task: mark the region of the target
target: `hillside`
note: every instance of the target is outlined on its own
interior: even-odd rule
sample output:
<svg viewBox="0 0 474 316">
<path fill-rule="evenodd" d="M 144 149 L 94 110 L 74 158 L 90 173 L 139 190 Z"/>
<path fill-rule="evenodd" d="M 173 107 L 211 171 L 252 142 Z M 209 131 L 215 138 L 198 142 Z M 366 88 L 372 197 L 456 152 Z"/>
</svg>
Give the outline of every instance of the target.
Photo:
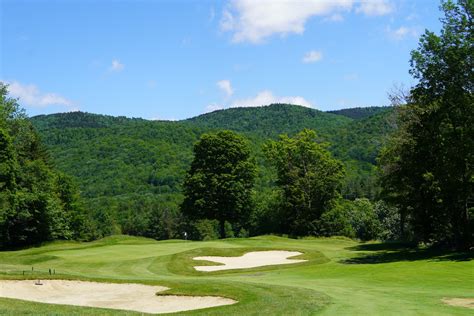
<svg viewBox="0 0 474 316">
<path fill-rule="evenodd" d="M 343 109 L 338 110 L 328 111 L 325 113 L 330 113 L 347 117 L 352 119 L 357 120 L 369 117 L 386 111 L 390 109 L 390 107 L 380 107 L 372 106 L 370 107 L 359 107 Z"/>
<path fill-rule="evenodd" d="M 274 104 L 270 106 L 262 107 L 233 108 L 215 111 L 192 118 L 185 121 L 196 126 L 212 129 L 220 129 L 224 128 L 243 133 L 249 133 L 264 138 L 274 138 L 281 134 L 295 134 L 305 128 L 317 130 L 319 134 L 327 136 L 351 122 L 352 120 L 346 117 L 323 112 L 313 109 L 300 106 L 281 104 Z"/>
<path fill-rule="evenodd" d="M 343 194 L 349 198 L 364 196 L 373 197 L 377 190 L 374 180 L 376 155 L 386 136 L 395 127 L 391 122 L 391 110 L 383 111 L 373 116 L 357 120 L 340 115 L 323 112 L 298 106 L 277 104 L 272 106 L 256 108 L 237 108 L 217 111 L 182 121 L 150 121 L 142 119 L 115 117 L 77 112 L 36 116 L 31 119 L 48 148 L 57 168 L 75 177 L 90 209 L 100 213 L 104 210 L 131 214 L 138 209 L 167 205 L 175 210 L 181 199 L 180 186 L 192 158 L 192 147 L 202 133 L 212 130 L 228 129 L 240 132 L 250 139 L 253 151 L 259 164 L 259 173 L 256 191 L 261 192 L 273 186 L 273 173 L 266 165 L 260 148 L 269 137 L 273 139 L 284 133 L 293 134 L 305 128 L 315 129 L 321 137 L 332 144 L 330 149 L 336 157 L 344 161 L 347 171 Z"/>
</svg>

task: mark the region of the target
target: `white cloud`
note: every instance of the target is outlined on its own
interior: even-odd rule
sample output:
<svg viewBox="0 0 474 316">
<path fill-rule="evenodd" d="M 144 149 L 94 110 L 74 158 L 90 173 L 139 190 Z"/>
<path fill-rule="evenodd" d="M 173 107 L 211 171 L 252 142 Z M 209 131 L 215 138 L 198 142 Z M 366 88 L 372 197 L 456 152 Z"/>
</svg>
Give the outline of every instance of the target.
<svg viewBox="0 0 474 316">
<path fill-rule="evenodd" d="M 274 34 L 286 35 L 291 33 L 302 34 L 305 29 L 305 24 L 308 19 L 314 16 L 329 16 L 344 10 L 350 10 L 354 0 L 308 0 L 304 1 L 282 0 L 277 1 L 273 0 L 231 0 L 223 13 L 220 25 L 222 30 L 234 33 L 232 39 L 235 42 L 244 42 L 259 43 L 266 38 Z"/>
<path fill-rule="evenodd" d="M 360 4 L 359 5 L 356 9 L 356 13 L 362 13 L 369 16 L 380 16 L 388 14 L 392 12 L 394 8 L 393 7 L 393 6 L 389 1 L 385 0 L 361 0 Z"/>
<path fill-rule="evenodd" d="M 292 104 L 299 105 L 307 107 L 312 107 L 311 103 L 302 97 L 300 96 L 290 96 L 282 97 L 274 96 L 270 90 L 265 90 L 258 93 L 255 97 L 244 99 L 235 100 L 231 105 L 231 107 L 247 107 L 262 106 L 277 103 Z"/>
<path fill-rule="evenodd" d="M 20 103 L 30 106 L 35 107 L 46 107 L 52 105 L 60 105 L 68 107 L 70 111 L 76 111 L 78 110 L 75 106 L 74 102 L 58 94 L 54 93 L 45 93 L 39 90 L 37 86 L 32 84 L 26 85 L 20 83 L 16 81 L 7 82 L 8 86 L 9 84 L 8 90 L 10 95 L 15 98 L 19 98 Z"/>
<path fill-rule="evenodd" d="M 111 71 L 115 72 L 119 72 L 123 70 L 124 68 L 124 64 L 119 61 L 120 60 L 115 59 L 111 61 L 113 62 L 112 63 L 109 69 Z"/>
<path fill-rule="evenodd" d="M 410 27 L 402 26 L 398 28 L 393 30 L 389 27 L 387 27 L 386 32 L 388 33 L 389 37 L 395 40 L 402 40 L 406 38 L 407 37 L 415 37 L 415 38 L 419 36 L 419 33 L 415 27 Z"/>
<path fill-rule="evenodd" d="M 276 0 L 229 0 L 223 11 L 220 23 L 221 30 L 225 32 L 232 32 L 232 42 L 241 42 L 260 43 L 270 36 L 277 34 L 284 36 L 291 34 L 304 34 L 306 22 L 311 18 L 317 16 L 324 17 L 323 21 L 328 22 L 340 22 L 344 19 L 341 13 L 352 11 L 355 4 L 355 12 L 370 16 L 379 16 L 391 13 L 395 9 L 389 0 Z"/>
<path fill-rule="evenodd" d="M 211 104 L 206 107 L 206 113 L 211 112 L 218 110 L 224 109 L 225 108 L 221 105 L 220 105 L 213 103 L 215 104 Z"/>
<path fill-rule="evenodd" d="M 216 83 L 216 84 L 219 88 L 220 89 L 225 93 L 227 97 L 230 97 L 234 92 L 233 87 L 232 89 L 231 82 L 228 80 L 221 80 Z"/>
<path fill-rule="evenodd" d="M 317 62 L 321 60 L 323 56 L 322 52 L 313 50 L 306 53 L 302 60 L 302 62 L 307 63 L 312 63 Z"/>
</svg>

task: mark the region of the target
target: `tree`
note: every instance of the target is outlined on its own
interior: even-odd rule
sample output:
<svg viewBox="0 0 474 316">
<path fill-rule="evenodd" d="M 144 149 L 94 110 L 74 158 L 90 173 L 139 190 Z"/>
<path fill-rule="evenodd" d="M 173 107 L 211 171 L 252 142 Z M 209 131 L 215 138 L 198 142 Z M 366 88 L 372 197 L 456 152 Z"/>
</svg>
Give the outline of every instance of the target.
<svg viewBox="0 0 474 316">
<path fill-rule="evenodd" d="M 0 127 L 0 247 L 8 240 L 10 239 L 8 227 L 10 223 L 8 222 L 12 212 L 15 207 L 15 196 L 14 194 L 16 190 L 16 173 L 18 168 L 13 145 L 11 138 L 5 130 Z"/>
<path fill-rule="evenodd" d="M 255 163 L 250 153 L 249 145 L 244 138 L 231 131 L 220 131 L 216 133 L 203 134 L 194 147 L 194 159 L 184 181 L 184 193 L 185 197 L 181 207 L 184 215 L 192 221 L 208 219 L 209 220 L 217 220 L 219 224 L 221 237 L 226 237 L 225 230 L 225 221 L 229 222 L 234 228 L 238 229 L 247 225 L 252 207 L 252 192 L 256 171 Z"/>
<path fill-rule="evenodd" d="M 442 243 L 465 248 L 472 240 L 469 208 L 473 200 L 474 176 L 473 172 L 474 158 L 474 101 L 473 97 L 474 81 L 473 65 L 474 47 L 474 31 L 473 24 L 474 2 L 470 0 L 460 0 L 456 3 L 449 1 L 441 2 L 445 17 L 441 20 L 443 28 L 439 36 L 428 30 L 421 36 L 418 49 L 411 53 L 411 74 L 420 81 L 411 89 L 408 104 L 400 108 L 399 119 L 400 130 L 395 134 L 390 143 L 382 152 L 380 160 L 381 168 L 381 177 L 385 197 L 400 209 L 402 226 L 407 222 L 411 225 L 415 240 L 434 243 Z"/>
<path fill-rule="evenodd" d="M 85 227 L 82 223 L 83 217 L 79 195 L 71 180 L 53 169 L 47 153 L 36 131 L 18 104 L 16 100 L 8 97 L 7 85 L 0 83 L 0 247 L 23 246 L 48 240 L 78 238 L 82 236 L 85 231 Z"/>
<path fill-rule="evenodd" d="M 14 148 L 12 144 L 12 140 L 6 131 L 0 128 L 0 191 L 13 190 L 16 188 L 16 179 L 17 163 Z"/>
<path fill-rule="evenodd" d="M 277 184 L 280 188 L 282 193 L 283 208 L 286 216 L 284 229 L 288 233 L 299 235 L 317 234 L 317 221 L 323 213 L 331 207 L 333 201 L 338 195 L 338 189 L 344 175 L 344 169 L 342 163 L 332 157 L 327 149 L 328 144 L 319 142 L 317 135 L 314 131 L 306 129 L 292 138 L 282 134 L 279 141 L 271 141 L 264 148 L 269 161 L 275 167 L 277 175 Z"/>
</svg>

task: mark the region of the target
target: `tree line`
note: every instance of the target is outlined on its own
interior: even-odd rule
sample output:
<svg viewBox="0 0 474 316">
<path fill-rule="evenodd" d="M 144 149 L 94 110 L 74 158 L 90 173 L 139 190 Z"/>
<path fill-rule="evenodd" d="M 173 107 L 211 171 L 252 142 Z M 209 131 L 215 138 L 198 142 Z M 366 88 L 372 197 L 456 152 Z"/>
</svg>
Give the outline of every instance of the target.
<svg viewBox="0 0 474 316">
<path fill-rule="evenodd" d="M 43 146 L 37 133 L 14 99 L 8 98 L 6 85 L 0 84 L 0 248 L 13 247 L 30 245 L 56 239 L 73 239 L 86 238 L 87 230 L 86 217 L 80 201 L 78 191 L 70 177 L 55 170 L 52 166 L 47 152 Z"/>
<path fill-rule="evenodd" d="M 275 169 L 277 190 L 274 201 L 270 201 L 270 216 L 262 222 L 275 222 L 272 232 L 287 233 L 295 236 L 337 234 L 367 239 L 384 237 L 402 239 L 461 248 L 469 247 L 473 243 L 474 209 L 474 139 L 473 58 L 474 54 L 473 21 L 474 1 L 461 0 L 456 3 L 449 1 L 441 2 L 444 16 L 441 20 L 443 28 L 440 36 L 427 30 L 421 38 L 418 49 L 412 52 L 410 73 L 420 82 L 409 91 L 399 108 L 399 128 L 384 148 L 379 158 L 381 194 L 395 209 L 380 203 L 375 207 L 368 201 L 358 200 L 351 202 L 341 199 L 339 192 L 344 173 L 343 164 L 332 157 L 328 150 L 328 144 L 321 142 L 313 131 L 305 130 L 291 138 L 283 134 L 278 142 L 271 141 L 263 148 L 269 161 Z M 227 131 L 211 135 L 204 135 L 194 149 L 195 157 L 184 185 L 185 199 L 182 207 L 184 215 L 192 219 L 211 220 L 206 227 L 218 225 L 220 229 L 215 229 L 218 237 L 228 237 L 225 227 L 240 227 L 250 220 L 249 206 L 255 165 L 250 159 L 249 150 L 242 138 Z"/>
<path fill-rule="evenodd" d="M 107 172 L 118 172 L 127 163 L 131 173 L 148 174 L 147 183 L 156 189 L 150 190 L 137 183 L 119 182 L 85 192 L 89 196 L 85 207 L 71 178 L 56 171 L 36 132 L 14 100 L 8 98 L 5 84 L 1 86 L 0 157 L 0 226 L 1 246 L 25 245 L 53 239 L 92 239 L 115 233 L 125 233 L 163 239 L 189 237 L 195 239 L 227 238 L 272 233 L 294 236 L 329 236 L 338 235 L 362 239 L 402 240 L 462 248 L 472 246 L 474 221 L 473 166 L 474 159 L 473 40 L 472 16 L 474 5 L 471 0 L 442 1 L 443 27 L 440 35 L 427 31 L 421 37 L 418 48 L 412 52 L 410 73 L 419 81 L 405 96 L 394 96 L 396 121 L 383 120 L 383 109 L 370 109 L 378 114 L 353 122 L 364 132 L 356 136 L 347 129 L 338 143 L 329 144 L 328 137 L 333 128 L 347 123 L 344 118 L 327 117 L 332 122 L 320 130 L 304 129 L 281 134 L 277 139 L 255 142 L 255 135 L 247 133 L 249 117 L 241 116 L 236 124 L 226 111 L 224 117 L 237 126 L 234 131 L 213 129 L 217 113 L 207 117 L 200 129 L 181 129 L 179 136 L 165 126 L 163 130 L 179 147 L 157 140 L 163 155 L 156 157 L 146 150 L 148 145 L 129 138 L 127 133 L 137 132 L 132 125 L 147 122 L 117 118 L 124 141 L 143 148 L 136 156 L 110 160 L 112 147 L 106 144 L 97 151 L 103 153 L 103 158 L 88 162 L 102 172 L 105 165 L 117 165 Z M 317 113 L 302 108 L 309 126 L 323 117 Z M 97 126 L 98 120 L 88 122 L 101 132 L 112 123 L 106 119 Z M 391 130 L 396 130 L 386 143 L 378 136 Z M 198 136 L 192 152 L 180 151 L 181 145 L 189 147 Z M 174 166 L 173 172 L 161 174 L 164 166 Z M 59 144 L 63 144 L 59 138 L 69 137 L 68 131 L 56 136 Z M 156 131 L 151 124 L 145 132 L 155 135 Z M 271 110 L 288 111 L 286 107 L 275 107 Z M 281 128 L 290 121 L 282 121 L 277 128 Z M 150 160 L 155 172 L 146 167 Z M 84 129 L 84 139 L 90 137 Z M 347 145 L 358 142 L 359 147 Z M 109 179 L 119 177 L 111 173 Z M 140 166 L 136 161 L 147 162 Z M 114 190 L 110 197 L 107 190 Z"/>
</svg>

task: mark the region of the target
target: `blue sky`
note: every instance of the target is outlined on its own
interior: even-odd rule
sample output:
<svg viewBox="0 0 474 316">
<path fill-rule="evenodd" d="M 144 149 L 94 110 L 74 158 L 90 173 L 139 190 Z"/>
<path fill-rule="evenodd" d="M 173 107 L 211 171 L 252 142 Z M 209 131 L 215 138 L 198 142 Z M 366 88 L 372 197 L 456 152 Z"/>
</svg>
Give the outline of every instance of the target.
<svg viewBox="0 0 474 316">
<path fill-rule="evenodd" d="M 32 115 L 78 110 L 96 113 L 153 119 L 183 119 L 217 109 L 238 106 L 256 106 L 276 102 L 295 103 L 323 110 L 360 106 L 388 105 L 387 93 L 398 85 L 410 86 L 415 82 L 408 73 L 410 52 L 417 47 L 419 36 L 427 29 L 438 32 L 440 28 L 438 0 L 301 0 L 161 1 L 141 0 L 137 1 L 49 0 L 0 0 L 1 41 L 0 46 L 0 80 L 10 85 L 10 95 L 19 98 L 19 103 Z"/>
</svg>

